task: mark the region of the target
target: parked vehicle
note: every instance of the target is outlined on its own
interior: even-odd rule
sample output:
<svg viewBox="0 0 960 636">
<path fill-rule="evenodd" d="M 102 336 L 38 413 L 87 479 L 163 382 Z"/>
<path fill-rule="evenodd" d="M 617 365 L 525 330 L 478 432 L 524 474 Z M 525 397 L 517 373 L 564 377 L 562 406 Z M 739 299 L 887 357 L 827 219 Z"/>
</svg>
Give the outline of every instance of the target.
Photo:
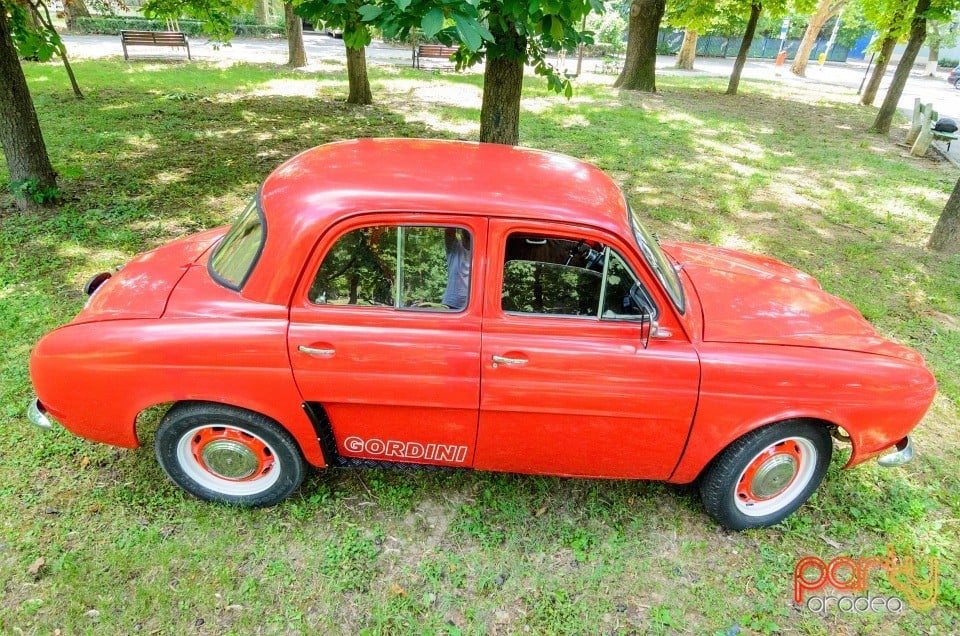
<svg viewBox="0 0 960 636">
<path fill-rule="evenodd" d="M 271 174 L 233 225 L 186 237 L 135 258 L 115 274 L 101 273 L 88 283 L 89 302 L 70 323 L 45 335 L 32 352 L 31 375 L 38 397 L 29 407 L 30 420 L 47 429 L 59 423 L 80 437 L 124 447 L 138 447 L 135 419 L 147 408 L 172 402 L 155 435 L 156 458 L 176 485 L 204 500 L 251 506 L 275 505 L 299 488 L 307 466 L 414 467 L 426 465 L 538 474 L 692 482 L 698 479 L 705 508 L 723 526 L 740 529 L 776 524 L 801 506 L 819 486 L 832 456 L 833 435 L 853 445 L 848 467 L 876 457 L 888 467 L 909 461 L 914 451 L 908 434 L 922 418 L 935 394 L 935 382 L 918 353 L 882 338 L 852 305 L 825 292 L 811 276 L 768 257 L 692 243 L 660 243 L 644 228 L 644 208 L 632 209 L 615 183 L 597 168 L 567 156 L 505 146 L 444 141 L 363 139 L 320 146 L 293 158 Z"/>
<path fill-rule="evenodd" d="M 948 75 L 947 81 L 956 88 L 960 90 L 960 66 L 956 66 L 950 71 Z"/>
</svg>

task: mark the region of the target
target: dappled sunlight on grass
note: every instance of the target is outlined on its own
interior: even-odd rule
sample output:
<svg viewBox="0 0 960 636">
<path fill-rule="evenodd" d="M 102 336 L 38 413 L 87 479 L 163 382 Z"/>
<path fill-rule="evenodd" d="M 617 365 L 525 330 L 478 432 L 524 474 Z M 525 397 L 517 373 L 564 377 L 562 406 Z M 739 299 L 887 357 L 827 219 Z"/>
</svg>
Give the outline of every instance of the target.
<svg viewBox="0 0 960 636">
<path fill-rule="evenodd" d="M 0 441 L 0 542 L 7 547 L 0 572 L 6 584 L 0 623 L 5 631 L 78 633 L 229 632 L 514 633 L 628 631 L 711 633 L 746 632 L 953 633 L 960 598 L 956 545 L 960 538 L 960 426 L 960 259 L 930 253 L 922 247 L 957 176 L 952 166 L 902 156 L 903 150 L 865 132 L 873 114 L 812 85 L 782 86 L 745 81 L 743 96 L 724 96 L 725 80 L 691 75 L 664 75 L 658 96 L 617 92 L 610 76 L 583 77 L 572 101 L 549 93 L 538 79 L 526 78 L 520 144 L 587 158 L 609 173 L 652 230 L 667 240 L 696 240 L 770 255 L 811 273 L 829 290 L 855 303 L 882 333 L 923 352 L 942 389 L 916 436 L 920 455 L 905 471 L 883 471 L 873 462 L 844 473 L 835 458 L 825 485 L 807 507 L 776 528 L 739 534 L 721 531 L 706 518 L 692 488 L 645 483 L 572 480 L 509 475 L 383 471 L 312 472 L 302 492 L 283 505 L 253 512 L 199 504 L 173 489 L 153 460 L 149 445 L 159 414 L 145 419 L 145 449 L 130 452 L 89 444 L 60 432 L 47 437 L 28 429 L 20 413 L 31 391 L 26 369 L 30 347 L 42 333 L 69 319 L 85 302 L 80 287 L 90 276 L 174 238 L 231 221 L 270 171 L 287 158 L 313 145 L 362 136 L 477 138 L 481 88 L 479 75 L 371 68 L 375 105 L 347 106 L 344 68 L 317 76 L 276 66 L 81 62 L 76 65 L 90 99 L 71 100 L 62 72 L 49 65 L 26 65 L 51 154 L 61 175 L 64 201 L 55 213 L 0 216 L 0 332 L 9 346 L 0 355 L 0 409 L 6 434 Z M 887 543 L 923 558 L 941 557 L 941 599 L 931 613 L 819 619 L 792 606 L 788 581 L 798 557 L 883 554 Z M 26 571 L 39 555 L 48 563 L 36 577 Z M 85 613 L 98 609 L 99 625 Z"/>
</svg>

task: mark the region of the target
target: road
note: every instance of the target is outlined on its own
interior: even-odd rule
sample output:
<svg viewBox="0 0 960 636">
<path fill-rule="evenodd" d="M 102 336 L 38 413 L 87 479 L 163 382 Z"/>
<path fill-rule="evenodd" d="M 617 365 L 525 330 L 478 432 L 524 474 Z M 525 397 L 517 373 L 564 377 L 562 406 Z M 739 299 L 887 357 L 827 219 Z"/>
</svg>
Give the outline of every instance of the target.
<svg viewBox="0 0 960 636">
<path fill-rule="evenodd" d="M 822 67 L 812 62 L 808 67 L 806 79 L 794 76 L 787 66 L 777 67 L 772 60 L 748 60 L 741 77 L 773 81 L 788 85 L 818 85 L 855 95 L 867 71 L 866 62 L 828 63 Z M 283 64 L 287 61 L 286 41 L 281 39 L 234 39 L 229 46 L 217 46 L 199 37 L 190 41 L 192 58 L 209 62 L 240 61 Z M 915 97 L 932 104 L 941 117 L 951 117 L 960 123 L 960 91 L 946 82 L 944 72 L 935 77 L 924 76 L 919 68 L 910 77 L 898 106 L 906 113 L 911 113 Z M 63 39 L 72 58 L 99 58 L 122 56 L 119 36 L 83 35 L 64 35 Z M 316 33 L 304 33 L 305 48 L 310 64 L 306 70 L 317 69 L 325 62 L 345 62 L 343 40 Z M 366 56 L 369 63 L 389 65 L 410 65 L 411 49 L 375 42 L 367 48 Z M 694 72 L 706 75 L 727 77 L 732 70 L 732 58 L 697 58 Z M 675 56 L 658 56 L 657 70 L 664 73 L 674 72 Z M 600 59 L 584 59 L 584 72 L 596 72 L 601 66 Z M 890 82 L 894 68 L 889 68 L 876 100 L 878 106 Z M 157 55 L 155 49 L 131 48 L 132 57 Z M 949 154 L 955 164 L 960 165 L 960 141 L 951 147 Z M 565 62 L 566 70 L 572 70 L 576 59 L 570 56 Z M 176 51 L 162 50 L 163 57 L 168 60 Z M 944 143 L 936 142 L 938 148 L 945 151 Z"/>
</svg>

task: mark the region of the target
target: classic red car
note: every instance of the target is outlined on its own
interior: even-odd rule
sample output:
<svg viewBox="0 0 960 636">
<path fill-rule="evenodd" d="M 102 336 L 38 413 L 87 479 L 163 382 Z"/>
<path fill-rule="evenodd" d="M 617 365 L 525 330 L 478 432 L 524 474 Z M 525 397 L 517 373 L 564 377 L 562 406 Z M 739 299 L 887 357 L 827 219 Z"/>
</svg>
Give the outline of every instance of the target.
<svg viewBox="0 0 960 636">
<path fill-rule="evenodd" d="M 70 323 L 46 335 L 32 352 L 31 373 L 38 399 L 30 404 L 29 419 L 45 428 L 59 423 L 80 437 L 124 447 L 138 447 L 137 414 L 153 406 L 173 403 L 155 434 L 156 457 L 173 482 L 200 499 L 251 506 L 275 505 L 298 489 L 307 467 L 429 465 L 555 475 L 699 482 L 705 508 L 722 526 L 739 529 L 775 524 L 796 510 L 817 488 L 832 457 L 833 435 L 853 444 L 848 467 L 882 454 L 885 466 L 906 463 L 914 453 L 907 433 L 921 420 L 935 394 L 935 382 L 918 353 L 882 338 L 853 306 L 823 291 L 812 277 L 771 258 L 702 245 L 658 242 L 642 225 L 643 209 L 631 209 L 618 187 L 598 169 L 567 156 L 504 146 L 441 141 L 365 139 L 320 146 L 293 158 L 270 175 L 234 225 L 184 238 L 137 257 L 114 274 L 91 279 L 87 305 Z"/>
</svg>

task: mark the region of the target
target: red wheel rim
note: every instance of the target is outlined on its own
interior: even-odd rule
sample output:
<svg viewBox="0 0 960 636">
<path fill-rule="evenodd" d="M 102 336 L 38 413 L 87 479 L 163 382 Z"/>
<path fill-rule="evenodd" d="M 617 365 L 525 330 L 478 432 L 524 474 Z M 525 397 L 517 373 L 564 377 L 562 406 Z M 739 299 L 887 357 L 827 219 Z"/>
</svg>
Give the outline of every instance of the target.
<svg viewBox="0 0 960 636">
<path fill-rule="evenodd" d="M 247 432 L 229 427 L 213 426 L 196 429 L 190 439 L 190 452 L 198 466 L 217 478 L 233 482 L 243 482 L 254 481 L 267 475 L 274 467 L 275 457 L 270 448 L 259 438 Z"/>
<path fill-rule="evenodd" d="M 746 506 L 773 500 L 788 490 L 794 483 L 805 461 L 804 449 L 796 438 L 789 438 L 770 446 L 755 457 L 741 475 L 736 488 L 736 496 L 740 504 Z"/>
</svg>

